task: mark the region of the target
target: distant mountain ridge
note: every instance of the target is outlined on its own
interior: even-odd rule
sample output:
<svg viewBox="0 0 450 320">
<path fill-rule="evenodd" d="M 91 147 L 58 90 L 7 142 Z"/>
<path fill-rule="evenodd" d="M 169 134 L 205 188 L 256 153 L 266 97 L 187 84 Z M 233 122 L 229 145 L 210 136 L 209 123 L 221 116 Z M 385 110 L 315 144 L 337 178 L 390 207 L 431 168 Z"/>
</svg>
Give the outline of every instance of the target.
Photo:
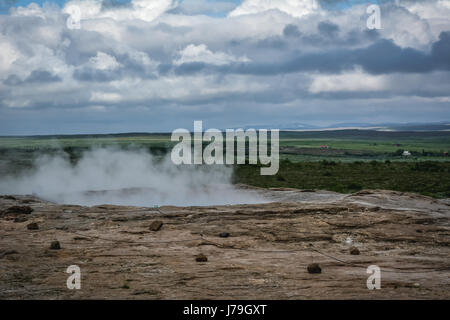
<svg viewBox="0 0 450 320">
<path fill-rule="evenodd" d="M 362 130 L 389 131 L 450 131 L 450 122 L 446 121 L 445 122 L 429 123 L 384 123 L 380 124 L 360 123 L 339 123 L 327 126 L 317 126 L 300 123 L 296 123 L 272 125 L 258 125 L 241 127 L 246 130 L 250 128 L 257 129 L 278 129 L 281 131 L 319 131 L 342 130 L 353 130 L 357 129 Z"/>
<path fill-rule="evenodd" d="M 381 124 L 359 123 L 339 123 L 327 126 L 318 126 L 301 123 L 279 124 L 272 125 L 266 124 L 221 128 L 221 132 L 227 129 L 242 129 L 246 130 L 251 128 L 256 130 L 263 129 L 278 129 L 281 131 L 304 132 L 351 131 L 366 131 L 389 132 L 450 132 L 450 121 L 442 121 L 444 122 L 426 123 L 387 123 Z M 102 133 L 59 134 L 14 135 L 0 135 L 2 138 L 10 137 L 25 138 L 30 137 L 47 139 L 48 137 L 57 138 L 67 138 L 65 137 L 78 138 L 112 137 L 166 135 L 171 134 L 171 131 L 161 131 L 133 132 Z M 204 127 L 203 130 L 209 129 Z"/>
</svg>

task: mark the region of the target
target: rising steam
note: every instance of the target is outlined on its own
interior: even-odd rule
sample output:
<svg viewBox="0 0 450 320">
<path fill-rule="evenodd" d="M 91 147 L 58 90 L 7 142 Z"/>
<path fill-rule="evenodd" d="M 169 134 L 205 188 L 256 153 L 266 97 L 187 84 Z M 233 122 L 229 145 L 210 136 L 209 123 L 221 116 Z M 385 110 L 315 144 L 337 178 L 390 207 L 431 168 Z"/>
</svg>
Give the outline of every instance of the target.
<svg viewBox="0 0 450 320">
<path fill-rule="evenodd" d="M 265 202 L 263 198 L 259 196 L 254 192 L 238 190 L 231 184 L 232 168 L 224 166 L 197 166 L 191 165 L 177 166 L 172 163 L 169 156 L 157 161 L 150 153 L 143 150 L 124 150 L 116 148 L 96 148 L 83 153 L 78 161 L 74 165 L 70 160 L 68 155 L 62 152 L 57 155 L 40 157 L 34 161 L 33 169 L 23 173 L 18 176 L 3 178 L 0 184 L 0 194 L 34 194 L 44 199 L 59 203 L 89 205 L 110 204 L 144 206 L 177 205 L 181 206 L 196 205 L 215 205 Z"/>
</svg>

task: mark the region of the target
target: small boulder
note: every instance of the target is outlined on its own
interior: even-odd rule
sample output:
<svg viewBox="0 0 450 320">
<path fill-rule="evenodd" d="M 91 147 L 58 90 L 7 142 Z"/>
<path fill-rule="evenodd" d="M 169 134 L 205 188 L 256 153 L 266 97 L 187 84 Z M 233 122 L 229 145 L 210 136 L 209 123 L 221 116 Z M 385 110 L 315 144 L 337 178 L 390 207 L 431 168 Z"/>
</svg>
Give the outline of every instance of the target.
<svg viewBox="0 0 450 320">
<path fill-rule="evenodd" d="M 7 251 L 0 250 L 0 259 L 1 259 L 6 256 L 14 254 L 18 254 L 19 253 L 15 250 L 5 250 Z"/>
<path fill-rule="evenodd" d="M 34 210 L 29 206 L 10 206 L 12 207 L 7 208 L 5 212 L 7 214 L 29 214 Z"/>
<path fill-rule="evenodd" d="M 207 262 L 208 260 L 208 259 L 204 254 L 200 254 L 196 256 L 196 261 L 199 262 Z"/>
<path fill-rule="evenodd" d="M 26 222 L 28 219 L 25 217 L 23 216 L 19 216 L 17 217 L 12 221 L 15 223 L 19 223 Z"/>
<path fill-rule="evenodd" d="M 50 245 L 50 249 L 54 250 L 58 250 L 62 248 L 61 247 L 59 241 L 52 241 Z"/>
<path fill-rule="evenodd" d="M 351 247 L 353 248 L 350 248 L 350 254 L 353 255 L 359 255 L 360 253 L 359 249 L 355 247 Z"/>
<path fill-rule="evenodd" d="M 163 224 L 163 222 L 161 221 L 154 221 L 150 224 L 149 229 L 152 231 L 159 231 L 161 228 Z"/>
<path fill-rule="evenodd" d="M 230 236 L 231 235 L 227 232 L 223 232 L 219 234 L 219 237 L 224 238 L 226 238 Z"/>
<path fill-rule="evenodd" d="M 29 224 L 28 223 L 27 228 L 29 230 L 38 230 L 39 228 L 38 224 L 34 222 Z"/>
<path fill-rule="evenodd" d="M 321 273 L 321 269 L 319 265 L 316 263 L 312 263 L 307 266 L 307 269 L 308 273 L 314 274 L 318 274 Z"/>
<path fill-rule="evenodd" d="M 5 196 L 0 196 L 0 198 L 6 199 L 9 200 L 17 200 L 14 196 L 8 195 L 3 195 Z"/>
</svg>

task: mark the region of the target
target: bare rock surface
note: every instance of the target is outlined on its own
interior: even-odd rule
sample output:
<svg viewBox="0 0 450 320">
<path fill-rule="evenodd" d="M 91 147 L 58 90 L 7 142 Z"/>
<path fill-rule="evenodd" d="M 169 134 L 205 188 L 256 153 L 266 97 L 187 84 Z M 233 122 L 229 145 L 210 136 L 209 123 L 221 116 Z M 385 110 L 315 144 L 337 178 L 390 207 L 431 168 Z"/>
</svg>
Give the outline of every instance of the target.
<svg viewBox="0 0 450 320">
<path fill-rule="evenodd" d="M 157 208 L 105 205 L 88 207 L 50 203 L 31 196 L 0 196 L 0 234 L 0 299 L 265 299 L 450 299 L 450 207 L 448 201 L 391 191 L 367 190 L 351 195 L 346 195 L 323 191 L 286 189 L 258 189 L 253 189 L 273 202 L 261 204 L 199 207 L 182 207 L 166 206 Z M 66 285 L 68 276 L 66 268 L 75 264 L 81 268 L 81 290 L 69 290 Z M 371 264 L 381 268 L 381 290 L 368 290 L 366 282 L 369 275 L 365 272 Z M 28 206 L 33 209 L 22 222 L 16 218 L 19 213 L 9 214 L 13 206 Z M 321 273 L 308 273 L 307 266 L 315 263 L 321 267 Z M 156 220 L 164 225 L 157 233 L 148 229 Z M 38 223 L 39 230 L 27 230 L 29 223 Z M 61 245 L 59 250 L 49 249 L 56 240 Z M 349 254 L 353 247 L 359 249 L 359 255 Z M 208 257 L 199 263 L 195 258 L 200 256 Z M 221 233 L 229 233 L 229 237 L 219 237 Z"/>
</svg>

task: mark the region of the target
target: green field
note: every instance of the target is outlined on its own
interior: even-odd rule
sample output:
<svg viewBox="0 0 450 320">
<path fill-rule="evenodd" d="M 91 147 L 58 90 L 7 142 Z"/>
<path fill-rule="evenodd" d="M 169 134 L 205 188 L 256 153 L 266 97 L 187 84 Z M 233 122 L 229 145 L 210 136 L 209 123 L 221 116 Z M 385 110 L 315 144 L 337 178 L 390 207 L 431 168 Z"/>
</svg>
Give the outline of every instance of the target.
<svg viewBox="0 0 450 320">
<path fill-rule="evenodd" d="M 280 170 L 276 176 L 260 176 L 258 165 L 236 165 L 233 179 L 235 183 L 243 183 L 263 187 L 290 187 L 306 189 L 322 189 L 343 192 L 352 192 L 369 188 L 386 189 L 415 192 L 436 197 L 450 197 L 450 161 L 443 153 L 450 151 L 450 131 L 420 132 L 383 132 L 364 130 L 340 130 L 334 131 L 300 132 L 280 132 Z M 43 154 L 55 154 L 63 150 L 69 157 L 75 163 L 82 153 L 92 147 L 116 146 L 122 148 L 144 148 L 157 155 L 167 154 L 175 143 L 170 141 L 170 134 L 135 134 L 58 136 L 0 137 L 0 175 L 16 174 L 32 166 L 33 160 Z M 404 150 L 410 151 L 412 155 L 408 157 L 401 156 Z"/>
<path fill-rule="evenodd" d="M 83 148 L 95 146 L 107 146 L 116 145 L 120 146 L 127 145 L 150 146 L 156 147 L 161 146 L 167 146 L 171 143 L 169 134 L 155 134 L 135 135 L 131 134 L 129 135 L 94 135 L 66 136 L 12 137 L 0 137 L 0 149 L 22 149 L 26 150 L 64 148 L 69 147 L 75 148 L 79 147 Z"/>
<path fill-rule="evenodd" d="M 334 131 L 300 132 L 280 132 L 280 149 L 291 147 L 295 148 L 320 149 L 321 145 L 326 145 L 331 149 L 327 152 L 332 155 L 334 150 L 346 150 L 351 157 L 355 151 L 357 155 L 388 155 L 399 150 L 407 150 L 417 154 L 429 153 L 434 156 L 441 156 L 450 149 L 450 132 L 446 131 L 424 132 L 384 132 L 365 130 L 338 130 Z M 109 145 L 135 145 L 147 147 L 165 147 L 170 148 L 174 143 L 170 141 L 170 134 L 165 133 L 147 134 L 131 133 L 129 134 L 90 135 L 46 136 L 16 137 L 0 137 L 0 148 L 38 149 L 43 148 L 104 146 Z"/>
</svg>

